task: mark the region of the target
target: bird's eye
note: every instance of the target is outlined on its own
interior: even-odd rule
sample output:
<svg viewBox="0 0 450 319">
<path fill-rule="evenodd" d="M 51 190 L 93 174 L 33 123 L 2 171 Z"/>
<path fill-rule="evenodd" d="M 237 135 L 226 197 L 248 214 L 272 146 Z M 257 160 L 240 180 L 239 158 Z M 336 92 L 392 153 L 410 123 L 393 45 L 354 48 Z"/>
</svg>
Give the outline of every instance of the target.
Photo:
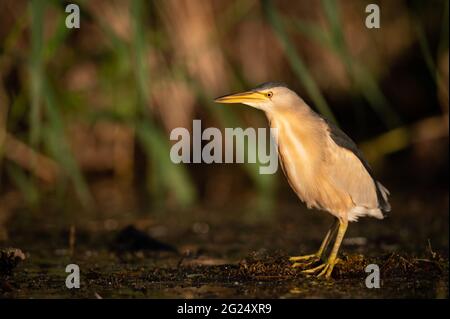
<svg viewBox="0 0 450 319">
<path fill-rule="evenodd" d="M 271 98 L 273 95 L 273 93 L 271 92 L 267 92 L 266 95 L 267 97 Z"/>
</svg>

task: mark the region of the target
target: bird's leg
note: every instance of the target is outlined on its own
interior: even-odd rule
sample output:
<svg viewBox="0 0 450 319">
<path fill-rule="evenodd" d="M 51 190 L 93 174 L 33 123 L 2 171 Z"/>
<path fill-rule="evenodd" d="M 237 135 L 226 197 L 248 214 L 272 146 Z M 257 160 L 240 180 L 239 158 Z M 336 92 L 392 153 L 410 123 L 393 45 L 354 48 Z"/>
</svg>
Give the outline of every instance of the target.
<svg viewBox="0 0 450 319">
<path fill-rule="evenodd" d="M 293 267 L 305 267 L 310 265 L 321 259 L 329 244 L 337 229 L 338 224 L 338 220 L 336 219 L 331 226 L 328 231 L 319 249 L 316 253 L 308 255 L 290 257 L 290 259 L 288 260 L 295 262 L 292 266 Z"/>
<path fill-rule="evenodd" d="M 327 262 L 317 267 L 310 269 L 302 271 L 308 274 L 313 274 L 320 270 L 322 271 L 318 275 L 318 277 L 324 276 L 328 279 L 330 277 L 334 267 L 338 261 L 337 255 L 348 226 L 348 220 L 339 220 L 339 226 L 338 231 L 335 242 Z"/>
<path fill-rule="evenodd" d="M 337 218 L 335 220 L 330 228 L 327 233 L 317 253 L 316 253 L 319 258 L 321 258 L 328 247 L 328 246 L 335 234 L 338 228 L 339 223 Z"/>
</svg>

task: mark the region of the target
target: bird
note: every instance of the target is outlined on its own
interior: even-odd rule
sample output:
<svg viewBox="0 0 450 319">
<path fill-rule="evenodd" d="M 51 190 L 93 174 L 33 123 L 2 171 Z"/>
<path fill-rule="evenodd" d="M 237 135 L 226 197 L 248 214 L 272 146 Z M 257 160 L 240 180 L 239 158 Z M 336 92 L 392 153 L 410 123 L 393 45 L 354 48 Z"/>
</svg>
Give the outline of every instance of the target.
<svg viewBox="0 0 450 319">
<path fill-rule="evenodd" d="M 275 128 L 277 133 L 276 140 L 278 154 L 283 172 L 289 184 L 298 197 L 309 209 L 313 208 L 330 213 L 335 218 L 317 252 L 309 255 L 289 257 L 293 267 L 302 268 L 303 273 L 329 279 L 336 264 L 341 261 L 337 256 L 349 222 L 357 222 L 360 217 L 371 217 L 383 219 L 391 209 L 388 199 L 390 192 L 376 179 L 367 161 L 352 139 L 333 123 L 317 113 L 295 92 L 284 83 L 276 82 L 266 82 L 248 91 L 222 96 L 215 99 L 216 103 L 240 103 L 264 111 L 271 128 Z M 326 256 L 329 246 L 334 238 L 334 243 L 327 257 Z"/>
</svg>

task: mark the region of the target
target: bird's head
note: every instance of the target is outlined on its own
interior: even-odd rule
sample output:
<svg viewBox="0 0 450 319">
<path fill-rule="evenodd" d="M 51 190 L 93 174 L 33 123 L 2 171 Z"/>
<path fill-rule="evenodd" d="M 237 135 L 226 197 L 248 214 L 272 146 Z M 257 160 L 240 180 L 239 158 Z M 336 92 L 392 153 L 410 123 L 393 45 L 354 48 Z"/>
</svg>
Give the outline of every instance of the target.
<svg viewBox="0 0 450 319">
<path fill-rule="evenodd" d="M 301 99 L 295 92 L 291 90 L 283 83 L 271 82 L 262 84 L 249 91 L 228 95 L 223 96 L 215 99 L 215 102 L 222 103 L 242 103 L 267 112 L 273 111 L 282 108 L 288 108 L 298 104 Z"/>
</svg>

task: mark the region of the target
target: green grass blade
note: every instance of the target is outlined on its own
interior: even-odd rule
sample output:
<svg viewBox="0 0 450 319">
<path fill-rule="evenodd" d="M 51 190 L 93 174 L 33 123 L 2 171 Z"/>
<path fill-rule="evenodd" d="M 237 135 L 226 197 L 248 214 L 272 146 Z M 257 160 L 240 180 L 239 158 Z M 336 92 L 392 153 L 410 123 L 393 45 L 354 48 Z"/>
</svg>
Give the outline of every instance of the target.
<svg viewBox="0 0 450 319">
<path fill-rule="evenodd" d="M 30 143 L 32 147 L 36 147 L 38 144 L 40 139 L 41 123 L 42 85 L 43 73 L 43 18 L 45 7 L 45 1 L 41 0 L 32 0 L 29 7 L 31 18 L 31 24 L 30 28 L 31 34 L 31 48 L 30 65 L 29 69 L 31 82 L 31 100 L 30 123 Z"/>
<path fill-rule="evenodd" d="M 296 75 L 305 87 L 318 110 L 332 121 L 337 123 L 334 115 L 322 94 L 317 84 L 314 80 L 302 59 L 297 53 L 286 32 L 281 18 L 271 0 L 262 1 L 263 10 L 268 21 L 271 26 L 284 50 L 285 53 Z"/>
<path fill-rule="evenodd" d="M 63 117 L 60 112 L 59 108 L 54 96 L 53 90 L 48 82 L 44 82 L 45 102 L 45 109 L 48 120 L 44 128 L 44 143 L 50 155 L 63 167 L 64 171 L 73 183 L 76 192 L 82 204 L 86 207 L 90 207 L 93 201 L 90 192 L 83 175 L 70 149 L 65 133 L 65 126 Z"/>
<path fill-rule="evenodd" d="M 151 174 L 147 177 L 150 179 L 147 183 L 153 185 L 151 191 L 161 196 L 161 184 L 164 192 L 173 192 L 179 204 L 183 206 L 188 206 L 194 203 L 196 199 L 196 193 L 190 178 L 182 164 L 178 165 L 171 162 L 169 156 L 170 150 L 168 141 L 161 127 L 154 122 L 153 115 L 149 112 L 150 96 L 150 80 L 148 67 L 146 62 L 146 58 L 148 50 L 145 39 L 146 32 L 143 25 L 144 13 L 147 8 L 142 0 L 133 0 L 130 10 L 133 26 L 133 38 L 132 57 L 135 63 L 134 68 L 135 80 L 137 84 L 138 99 L 137 103 L 139 107 L 138 114 L 136 118 L 136 131 L 138 138 L 148 157 L 151 161 Z"/>
<path fill-rule="evenodd" d="M 186 207 L 194 203 L 197 195 L 194 187 L 189 178 L 184 166 L 172 163 L 169 156 L 170 152 L 170 148 L 166 141 L 166 137 L 161 132 L 161 131 L 154 128 L 146 122 L 143 121 L 137 125 L 136 132 L 139 140 L 148 157 L 152 160 L 152 174 L 157 174 L 162 173 L 161 179 L 158 179 L 158 186 L 174 193 L 179 204 Z"/>
<path fill-rule="evenodd" d="M 400 116 L 391 108 L 388 101 L 379 87 L 378 82 L 372 74 L 363 64 L 358 62 L 350 53 L 346 44 L 343 29 L 343 25 L 340 18 L 339 8 L 335 0 L 322 0 L 322 4 L 324 9 L 325 15 L 329 24 L 331 36 L 330 36 L 333 52 L 339 56 L 358 91 L 362 94 L 369 103 L 372 108 L 379 116 L 388 128 L 392 128 L 401 124 Z"/>
</svg>

